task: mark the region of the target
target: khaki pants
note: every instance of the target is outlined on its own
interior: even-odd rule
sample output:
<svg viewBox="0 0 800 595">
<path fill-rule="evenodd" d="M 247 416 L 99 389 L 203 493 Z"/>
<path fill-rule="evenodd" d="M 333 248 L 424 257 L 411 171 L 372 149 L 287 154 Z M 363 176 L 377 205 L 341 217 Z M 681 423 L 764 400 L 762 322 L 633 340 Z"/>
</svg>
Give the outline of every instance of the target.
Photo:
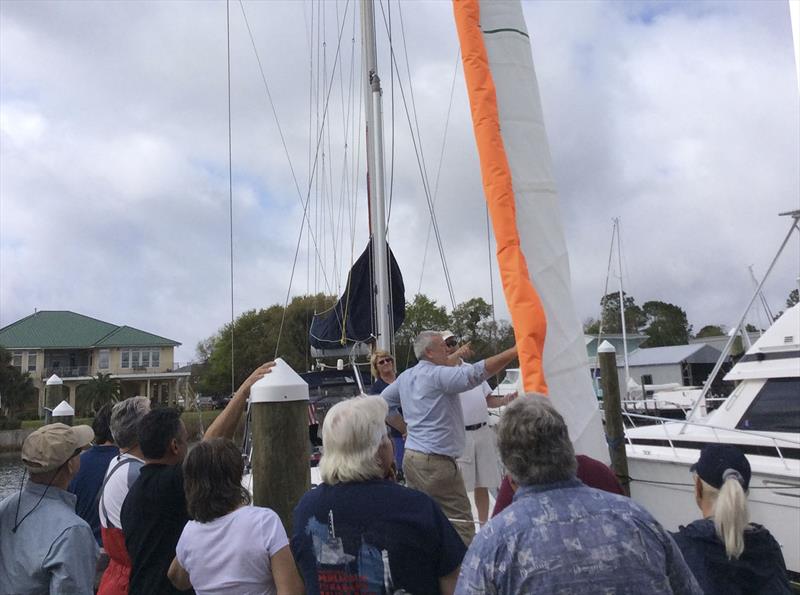
<svg viewBox="0 0 800 595">
<path fill-rule="evenodd" d="M 425 492 L 438 503 L 466 545 L 469 546 L 475 534 L 475 529 L 471 506 L 465 488 L 461 472 L 454 458 L 442 455 L 426 454 L 418 451 L 406 449 L 403 461 L 403 466 L 407 486 Z"/>
</svg>

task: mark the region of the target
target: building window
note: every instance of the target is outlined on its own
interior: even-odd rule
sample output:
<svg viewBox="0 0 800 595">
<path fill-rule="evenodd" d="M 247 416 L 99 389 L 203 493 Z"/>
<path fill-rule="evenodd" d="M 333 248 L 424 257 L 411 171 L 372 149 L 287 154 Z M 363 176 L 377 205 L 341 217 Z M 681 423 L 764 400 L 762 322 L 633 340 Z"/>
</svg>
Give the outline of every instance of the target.
<svg viewBox="0 0 800 595">
<path fill-rule="evenodd" d="M 776 378 L 767 380 L 737 426 L 738 429 L 777 432 L 797 432 L 800 427 L 800 401 L 796 398 L 800 392 L 800 378 Z"/>
<path fill-rule="evenodd" d="M 12 352 L 12 366 L 16 367 L 18 370 L 22 371 L 22 364 L 23 352 L 19 351 L 14 351 L 16 352 Z"/>
<path fill-rule="evenodd" d="M 121 368 L 136 368 L 143 367 L 148 368 L 152 367 L 155 368 L 160 366 L 160 349 L 126 349 L 121 351 Z"/>
<path fill-rule="evenodd" d="M 98 366 L 99 369 L 108 369 L 110 362 L 110 354 L 109 349 L 99 349 Z"/>
<path fill-rule="evenodd" d="M 36 353 L 27 352 L 27 372 L 35 372 L 37 368 L 37 357 Z"/>
</svg>

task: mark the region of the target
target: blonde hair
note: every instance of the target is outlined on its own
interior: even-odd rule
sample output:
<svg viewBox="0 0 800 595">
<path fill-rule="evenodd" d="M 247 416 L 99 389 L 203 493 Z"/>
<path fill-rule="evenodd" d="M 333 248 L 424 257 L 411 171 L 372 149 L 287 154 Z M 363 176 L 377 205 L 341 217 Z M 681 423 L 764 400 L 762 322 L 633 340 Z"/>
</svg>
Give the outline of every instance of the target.
<svg viewBox="0 0 800 595">
<path fill-rule="evenodd" d="M 372 377 L 376 379 L 380 378 L 380 374 L 377 365 L 377 361 L 385 357 L 389 357 L 394 363 L 394 358 L 391 353 L 383 350 L 375 350 L 372 355 L 370 359 L 370 365 Z"/>
<path fill-rule="evenodd" d="M 338 403 L 331 408 L 325 416 L 322 429 L 322 436 L 324 448 L 319 467 L 322 481 L 330 486 L 339 483 L 363 481 L 382 478 L 385 474 L 378 460 L 378 450 L 383 440 L 387 439 L 385 420 L 389 408 L 386 403 L 380 396 L 365 396 L 352 398 Z"/>
<path fill-rule="evenodd" d="M 727 470 L 723 476 L 723 483 L 720 489 L 715 488 L 700 478 L 704 498 L 708 498 L 712 506 L 714 524 L 717 536 L 724 543 L 726 552 L 729 559 L 738 559 L 744 551 L 744 531 L 749 522 L 749 515 L 747 495 L 740 481 L 741 475 L 733 470 Z"/>
</svg>

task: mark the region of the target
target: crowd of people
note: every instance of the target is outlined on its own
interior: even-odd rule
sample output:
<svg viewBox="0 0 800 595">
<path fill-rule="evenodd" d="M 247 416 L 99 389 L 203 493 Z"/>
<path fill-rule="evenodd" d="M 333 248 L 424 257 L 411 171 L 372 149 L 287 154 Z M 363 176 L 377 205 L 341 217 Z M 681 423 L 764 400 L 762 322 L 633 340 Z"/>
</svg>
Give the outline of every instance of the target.
<svg viewBox="0 0 800 595">
<path fill-rule="evenodd" d="M 33 432 L 25 440 L 21 455 L 28 477 L 17 492 L 0 502 L 0 595 L 24 593 L 280 593 L 660 593 L 791 593 L 780 547 L 765 527 L 748 522 L 747 500 L 751 471 L 745 456 L 735 446 L 705 445 L 693 470 L 695 499 L 703 517 L 671 535 L 644 509 L 625 496 L 617 478 L 605 464 L 574 452 L 567 426 L 546 396 L 492 396 L 486 381 L 516 359 L 515 347 L 470 365 L 469 352 L 450 332 L 424 331 L 414 341 L 417 364 L 397 376 L 391 353 L 374 353 L 371 367 L 380 393 L 341 401 L 327 411 L 322 424 L 321 484 L 304 494 L 294 510 L 289 535 L 275 511 L 251 505 L 250 494 L 242 486 L 244 459 L 231 438 L 245 410 L 251 386 L 271 370 L 272 362 L 260 366 L 246 380 L 193 448 L 178 409 L 150 407 L 148 399 L 136 396 L 99 411 L 92 427 L 49 424 Z M 507 406 L 495 432 L 488 427 L 488 407 Z M 489 491 L 500 487 L 493 516 L 489 518 Z M 474 492 L 478 533 L 467 491 Z M 498 458 L 506 474 L 501 483 Z"/>
</svg>

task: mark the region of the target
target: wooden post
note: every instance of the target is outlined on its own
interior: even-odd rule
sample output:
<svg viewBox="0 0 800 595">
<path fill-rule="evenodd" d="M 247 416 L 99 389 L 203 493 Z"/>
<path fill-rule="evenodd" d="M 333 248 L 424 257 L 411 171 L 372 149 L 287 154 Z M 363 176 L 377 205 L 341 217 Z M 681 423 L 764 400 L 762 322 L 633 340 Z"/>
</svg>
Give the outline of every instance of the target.
<svg viewBox="0 0 800 595">
<path fill-rule="evenodd" d="M 600 366 L 603 391 L 603 406 L 605 418 L 605 427 L 612 467 L 619 479 L 626 494 L 630 497 L 630 481 L 629 477 L 621 406 L 619 382 L 616 359 L 616 349 L 608 341 L 604 341 L 598 348 L 598 359 Z"/>
<path fill-rule="evenodd" d="M 258 506 L 269 507 L 278 514 L 288 535 L 292 535 L 292 514 L 295 506 L 304 493 L 310 489 L 310 443 L 308 433 L 308 385 L 282 360 L 278 359 L 272 372 L 257 382 L 251 389 L 252 427 L 252 476 L 253 503 Z"/>
</svg>

